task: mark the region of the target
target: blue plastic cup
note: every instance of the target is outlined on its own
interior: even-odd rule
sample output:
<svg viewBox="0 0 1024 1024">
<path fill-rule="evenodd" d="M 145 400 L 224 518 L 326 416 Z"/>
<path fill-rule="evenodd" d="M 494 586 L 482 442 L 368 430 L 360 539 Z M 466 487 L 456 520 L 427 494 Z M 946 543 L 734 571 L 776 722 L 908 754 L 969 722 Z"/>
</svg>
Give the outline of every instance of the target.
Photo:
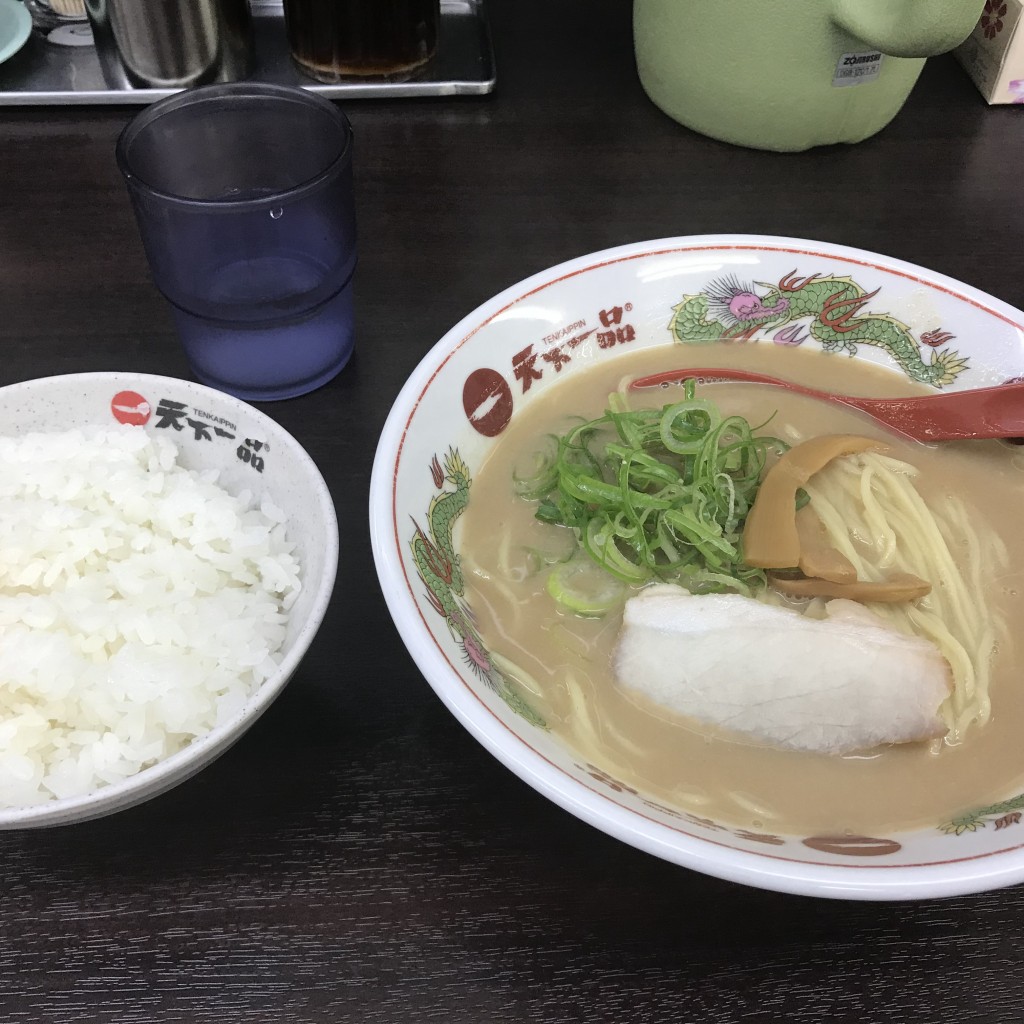
<svg viewBox="0 0 1024 1024">
<path fill-rule="evenodd" d="M 352 178 L 352 128 L 336 105 L 302 89 L 248 82 L 187 89 L 147 108 L 129 123 L 118 140 L 115 156 L 128 187 L 154 282 L 170 303 L 179 337 L 194 373 L 200 381 L 251 402 L 284 399 L 307 393 L 331 380 L 347 363 L 353 348 L 353 276 L 357 260 Z"/>
</svg>

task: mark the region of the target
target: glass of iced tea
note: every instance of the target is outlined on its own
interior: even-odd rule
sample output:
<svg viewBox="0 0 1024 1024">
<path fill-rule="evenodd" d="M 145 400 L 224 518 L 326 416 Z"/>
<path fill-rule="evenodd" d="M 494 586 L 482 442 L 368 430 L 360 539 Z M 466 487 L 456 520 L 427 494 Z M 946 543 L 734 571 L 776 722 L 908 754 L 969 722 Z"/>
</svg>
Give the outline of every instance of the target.
<svg viewBox="0 0 1024 1024">
<path fill-rule="evenodd" d="M 302 72 L 323 83 L 373 79 L 402 82 L 418 74 L 436 53 L 440 16 L 440 0 L 284 0 L 286 28 L 292 57 Z"/>
</svg>

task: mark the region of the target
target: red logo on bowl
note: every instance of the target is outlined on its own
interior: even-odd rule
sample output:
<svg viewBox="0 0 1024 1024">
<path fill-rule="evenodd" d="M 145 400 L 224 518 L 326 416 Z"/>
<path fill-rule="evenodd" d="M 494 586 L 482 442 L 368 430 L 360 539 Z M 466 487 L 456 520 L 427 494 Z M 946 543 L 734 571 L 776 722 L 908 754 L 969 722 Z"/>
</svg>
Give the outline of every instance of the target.
<svg viewBox="0 0 1024 1024">
<path fill-rule="evenodd" d="M 135 391 L 123 391 L 116 394 L 111 401 L 111 410 L 115 419 L 123 424 L 142 426 L 149 420 L 152 413 L 151 405 L 145 397 Z"/>
<path fill-rule="evenodd" d="M 500 373 L 490 368 L 481 368 L 471 373 L 464 384 L 463 395 L 464 410 L 471 424 L 478 432 L 486 437 L 495 437 L 506 427 L 513 413 L 513 400 L 510 387 Z"/>
</svg>

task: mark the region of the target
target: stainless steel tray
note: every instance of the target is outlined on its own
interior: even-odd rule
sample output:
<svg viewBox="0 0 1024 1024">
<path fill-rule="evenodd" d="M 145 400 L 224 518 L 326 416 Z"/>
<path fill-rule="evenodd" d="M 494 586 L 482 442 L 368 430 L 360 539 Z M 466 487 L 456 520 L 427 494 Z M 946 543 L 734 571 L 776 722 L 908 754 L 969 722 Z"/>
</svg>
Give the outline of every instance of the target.
<svg viewBox="0 0 1024 1024">
<path fill-rule="evenodd" d="M 492 91 L 497 79 L 490 36 L 481 0 L 443 0 L 437 56 L 417 79 L 402 83 L 347 83 L 322 85 L 300 74 L 289 57 L 280 0 L 253 0 L 255 51 L 254 80 L 304 87 L 327 97 L 348 99 L 430 96 L 482 95 Z M 105 82 L 93 45 L 60 45 L 35 31 L 22 50 L 0 66 L 0 106 L 123 104 L 144 105 L 171 94 L 176 90 L 159 88 L 111 89 Z M 83 24 L 77 29 L 80 40 L 89 27 Z"/>
</svg>

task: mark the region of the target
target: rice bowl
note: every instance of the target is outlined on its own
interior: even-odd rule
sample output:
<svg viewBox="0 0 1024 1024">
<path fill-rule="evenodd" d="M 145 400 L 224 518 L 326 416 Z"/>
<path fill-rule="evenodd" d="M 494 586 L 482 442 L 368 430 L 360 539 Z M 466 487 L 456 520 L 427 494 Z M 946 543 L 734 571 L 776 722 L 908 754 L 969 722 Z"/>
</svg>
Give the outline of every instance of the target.
<svg viewBox="0 0 1024 1024">
<path fill-rule="evenodd" d="M 20 458 L 28 484 L 18 493 L 15 479 L 4 496 L 8 573 L 0 618 L 7 637 L 4 697 L 0 719 L 2 783 L 0 816 L 0 828 L 59 824 L 101 816 L 150 798 L 197 772 L 239 738 L 276 697 L 290 678 L 319 628 L 333 589 L 338 557 L 337 520 L 327 486 L 310 458 L 290 435 L 262 413 L 223 393 L 184 380 L 125 373 L 92 373 L 34 380 L 2 389 L 0 460 L 8 459 L 8 477 L 17 477 Z M 33 750 L 48 750 L 46 785 L 33 790 L 45 770 L 31 759 Z M 21 666 L 30 662 L 40 671 L 26 682 Z"/>
</svg>

